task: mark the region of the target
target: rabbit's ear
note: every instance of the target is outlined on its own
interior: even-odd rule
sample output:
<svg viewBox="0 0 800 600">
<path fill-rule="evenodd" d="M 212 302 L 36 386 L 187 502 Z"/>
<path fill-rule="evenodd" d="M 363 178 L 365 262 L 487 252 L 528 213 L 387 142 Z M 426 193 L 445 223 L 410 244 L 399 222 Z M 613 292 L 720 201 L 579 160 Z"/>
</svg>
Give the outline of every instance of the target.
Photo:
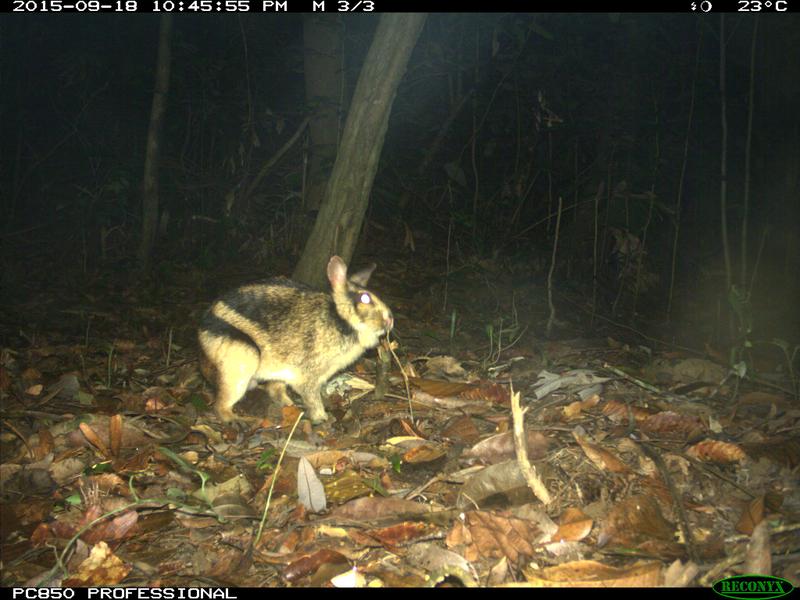
<svg viewBox="0 0 800 600">
<path fill-rule="evenodd" d="M 362 287 L 366 286 L 371 275 L 376 268 L 376 264 L 372 262 L 372 264 L 365 268 L 353 274 L 349 277 L 350 281 L 356 285 Z"/>
<path fill-rule="evenodd" d="M 347 267 L 343 260 L 338 256 L 334 255 L 330 260 L 327 267 L 327 275 L 333 289 L 338 289 L 345 285 L 347 277 Z"/>
</svg>

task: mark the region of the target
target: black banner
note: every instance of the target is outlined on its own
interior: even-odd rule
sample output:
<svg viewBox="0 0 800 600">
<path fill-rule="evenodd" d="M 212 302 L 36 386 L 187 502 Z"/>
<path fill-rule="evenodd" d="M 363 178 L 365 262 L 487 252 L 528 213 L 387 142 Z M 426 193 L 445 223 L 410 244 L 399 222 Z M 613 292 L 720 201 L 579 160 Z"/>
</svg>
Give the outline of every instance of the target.
<svg viewBox="0 0 800 600">
<path fill-rule="evenodd" d="M 433 10 L 437 12 L 522 12 L 520 0 L 497 0 L 465 3 L 451 0 L 432 3 L 419 0 L 0 0 L 4 11 L 19 13 L 49 13 L 68 12 L 95 13 L 99 12 L 114 13 L 153 13 L 196 14 L 247 13 L 266 14 L 319 12 L 323 13 L 424 12 Z M 777 14 L 796 11 L 800 0 L 650 0 L 642 3 L 614 0 L 599 2 L 595 0 L 541 1 L 525 6 L 538 13 L 556 12 L 561 13 L 591 12 L 595 13 L 636 12 L 650 13 L 655 12 L 708 14 L 727 12 Z"/>
</svg>

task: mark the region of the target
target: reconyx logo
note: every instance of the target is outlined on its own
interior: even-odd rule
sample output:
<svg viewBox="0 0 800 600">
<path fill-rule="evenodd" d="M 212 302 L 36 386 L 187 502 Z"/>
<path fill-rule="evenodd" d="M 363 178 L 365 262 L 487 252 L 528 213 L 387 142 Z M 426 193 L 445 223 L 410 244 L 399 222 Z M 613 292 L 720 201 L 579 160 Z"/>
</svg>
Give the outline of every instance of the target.
<svg viewBox="0 0 800 600">
<path fill-rule="evenodd" d="M 712 589 L 718 594 L 724 597 L 737 600 L 750 599 L 764 600 L 778 598 L 788 595 L 795 587 L 785 579 L 770 576 L 751 574 L 721 579 L 713 584 Z"/>
</svg>

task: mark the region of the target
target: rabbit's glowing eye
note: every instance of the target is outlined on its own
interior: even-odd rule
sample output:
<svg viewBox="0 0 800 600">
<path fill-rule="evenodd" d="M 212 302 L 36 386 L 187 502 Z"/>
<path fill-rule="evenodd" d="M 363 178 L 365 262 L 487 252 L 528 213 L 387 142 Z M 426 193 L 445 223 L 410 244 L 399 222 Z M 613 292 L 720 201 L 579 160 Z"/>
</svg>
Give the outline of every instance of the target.
<svg viewBox="0 0 800 600">
<path fill-rule="evenodd" d="M 362 293 L 359 299 L 360 303 L 365 304 L 370 304 L 371 302 L 371 297 L 368 293 L 364 292 L 366 293 Z"/>
</svg>

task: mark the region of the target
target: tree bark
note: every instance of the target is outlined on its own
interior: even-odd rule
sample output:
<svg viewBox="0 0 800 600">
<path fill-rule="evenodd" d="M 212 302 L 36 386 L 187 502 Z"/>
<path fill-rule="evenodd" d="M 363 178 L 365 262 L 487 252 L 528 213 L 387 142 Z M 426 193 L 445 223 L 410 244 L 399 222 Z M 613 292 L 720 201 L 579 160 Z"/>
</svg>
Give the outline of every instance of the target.
<svg viewBox="0 0 800 600">
<path fill-rule="evenodd" d="M 396 92 L 426 17 L 424 14 L 382 14 L 356 86 L 336 161 L 326 191 L 326 195 L 303 253 L 293 275 L 296 280 L 321 288 L 325 283 L 324 266 L 332 254 L 339 254 L 348 264 L 353 253 L 361 228 Z"/>
<path fill-rule="evenodd" d="M 158 173 L 162 124 L 165 111 L 169 86 L 171 59 L 171 33 L 172 17 L 168 14 L 162 14 L 160 21 L 159 43 L 157 58 L 155 86 L 153 97 L 147 140 L 143 180 L 142 213 L 142 228 L 138 259 L 142 270 L 149 269 L 158 226 L 159 209 L 158 180 Z"/>
</svg>

